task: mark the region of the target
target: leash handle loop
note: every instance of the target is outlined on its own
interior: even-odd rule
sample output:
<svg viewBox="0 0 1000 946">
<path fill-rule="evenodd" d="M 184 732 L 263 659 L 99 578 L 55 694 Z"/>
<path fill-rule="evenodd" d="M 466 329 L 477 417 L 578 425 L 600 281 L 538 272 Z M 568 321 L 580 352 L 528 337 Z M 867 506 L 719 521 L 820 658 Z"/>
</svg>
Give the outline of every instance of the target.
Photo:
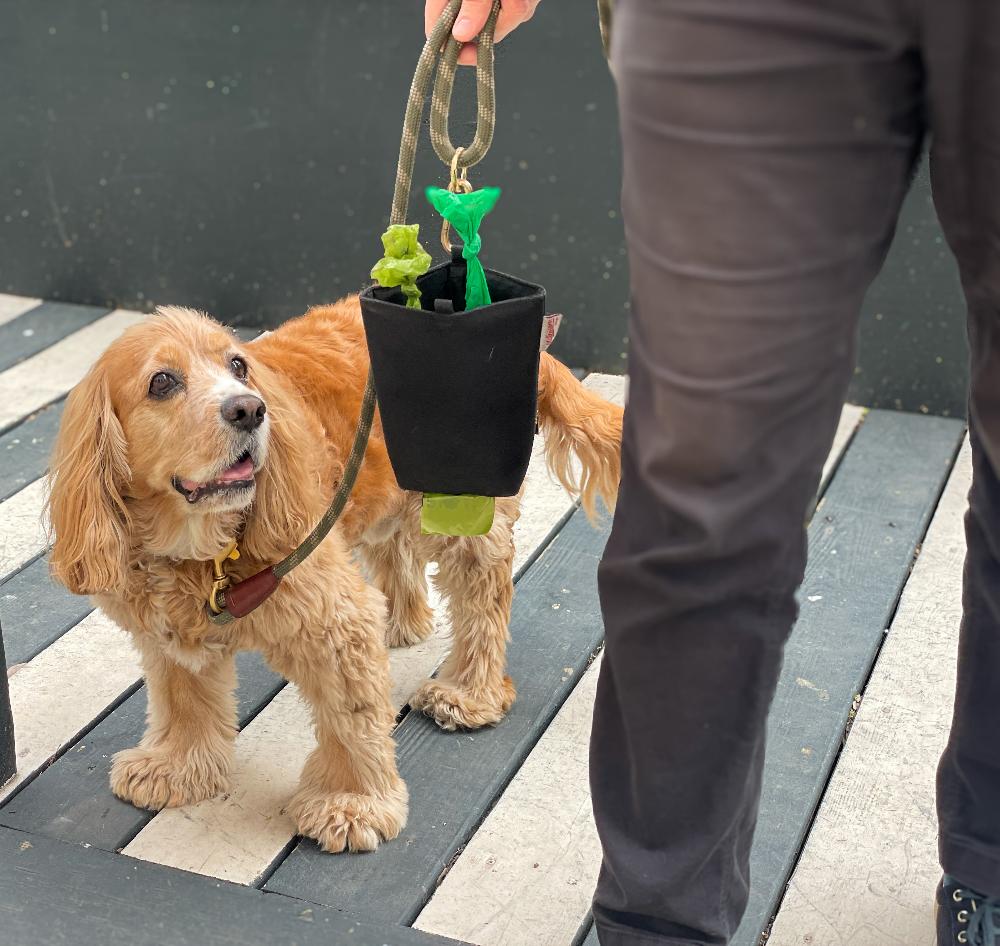
<svg viewBox="0 0 1000 946">
<path fill-rule="evenodd" d="M 448 125 L 450 107 L 461 44 L 451 36 L 438 66 L 432 98 L 430 116 L 430 137 L 436 154 L 446 164 L 452 164 L 457 153 L 461 152 L 461 167 L 463 171 L 481 161 L 491 147 L 495 123 L 494 34 L 500 7 L 500 0 L 494 0 L 488 19 L 478 38 L 476 75 L 477 81 L 477 122 L 475 136 L 470 144 L 463 148 L 456 148 L 451 142 Z"/>
<path fill-rule="evenodd" d="M 427 95 L 432 75 L 436 72 L 431 109 L 431 140 L 438 157 L 446 164 L 451 164 L 457 150 L 451 142 L 448 127 L 449 112 L 457 61 L 461 46 L 451 34 L 463 0 L 450 0 L 430 33 L 419 58 L 407 101 L 390 220 L 390 224 L 404 224 L 406 220 L 416 153 Z M 494 34 L 501 0 L 494 0 L 488 20 L 478 39 L 477 66 L 477 131 L 472 143 L 461 151 L 461 164 L 463 170 L 481 161 L 492 143 L 495 121 Z"/>
</svg>

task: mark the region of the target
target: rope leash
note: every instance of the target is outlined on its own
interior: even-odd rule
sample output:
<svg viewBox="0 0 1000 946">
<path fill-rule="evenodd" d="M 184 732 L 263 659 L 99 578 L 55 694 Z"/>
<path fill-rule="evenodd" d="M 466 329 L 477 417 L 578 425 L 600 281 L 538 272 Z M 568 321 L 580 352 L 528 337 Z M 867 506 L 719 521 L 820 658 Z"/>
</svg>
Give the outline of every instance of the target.
<svg viewBox="0 0 1000 946">
<path fill-rule="evenodd" d="M 452 93 L 461 45 L 451 34 L 461 6 L 461 0 L 451 0 L 432 30 L 421 52 L 409 93 L 405 114 L 390 219 L 390 224 L 402 224 L 406 220 L 421 122 L 431 77 L 436 74 L 432 96 L 430 134 L 435 153 L 451 170 L 451 178 L 464 177 L 467 169 L 482 160 L 492 143 L 495 123 L 494 33 L 501 0 L 495 0 L 485 27 L 478 38 L 477 65 L 477 128 L 471 145 L 457 149 L 451 142 L 448 126 Z M 227 561 L 238 556 L 235 542 L 213 560 L 213 584 L 206 615 L 213 624 L 225 625 L 253 611 L 275 591 L 283 578 L 313 553 L 341 517 L 360 472 L 372 428 L 377 402 L 373 376 L 370 367 L 353 444 L 339 485 L 326 512 L 303 542 L 281 561 L 244 580 L 232 584 L 225 570 Z"/>
</svg>

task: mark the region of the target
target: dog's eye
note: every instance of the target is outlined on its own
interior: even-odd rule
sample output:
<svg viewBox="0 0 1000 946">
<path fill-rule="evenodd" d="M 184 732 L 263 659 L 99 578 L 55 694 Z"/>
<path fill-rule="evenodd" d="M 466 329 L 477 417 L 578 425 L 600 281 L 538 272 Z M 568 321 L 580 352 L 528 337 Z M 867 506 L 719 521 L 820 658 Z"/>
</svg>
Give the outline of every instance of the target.
<svg viewBox="0 0 1000 946">
<path fill-rule="evenodd" d="M 168 372 L 157 372 L 150 380 L 148 392 L 150 397 L 157 398 L 164 398 L 169 396 L 180 384 L 179 379 L 175 376 Z"/>
<path fill-rule="evenodd" d="M 241 381 L 246 380 L 248 373 L 248 367 L 245 361 L 241 358 L 237 356 L 231 359 L 230 364 L 231 371 L 236 378 Z"/>
</svg>

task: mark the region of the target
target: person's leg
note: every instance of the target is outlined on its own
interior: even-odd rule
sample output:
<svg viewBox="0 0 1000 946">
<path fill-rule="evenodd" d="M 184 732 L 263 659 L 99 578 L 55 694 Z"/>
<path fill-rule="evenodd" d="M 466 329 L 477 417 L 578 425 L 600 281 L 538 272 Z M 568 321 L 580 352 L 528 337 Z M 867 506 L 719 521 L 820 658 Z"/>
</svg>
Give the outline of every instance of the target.
<svg viewBox="0 0 1000 946">
<path fill-rule="evenodd" d="M 804 567 L 806 520 L 851 374 L 857 312 L 887 247 L 921 134 L 921 74 L 909 27 L 889 0 L 619 0 L 613 32 L 613 67 L 618 82 L 624 153 L 623 204 L 631 266 L 630 380 L 619 505 L 599 577 L 607 638 L 592 737 L 591 782 L 604 862 L 593 906 L 601 944 L 722 944 L 732 935 L 746 906 L 749 850 L 758 803 L 766 721 Z"/>
<path fill-rule="evenodd" d="M 959 264 L 967 300 L 971 354 L 970 428 L 973 456 L 973 482 L 966 521 L 967 545 L 957 690 L 952 731 L 937 777 L 942 868 L 966 887 L 1000 899 L 1000 4 L 963 0 L 940 7 L 929 5 L 927 66 L 932 144 L 932 181 L 940 219 Z"/>
</svg>

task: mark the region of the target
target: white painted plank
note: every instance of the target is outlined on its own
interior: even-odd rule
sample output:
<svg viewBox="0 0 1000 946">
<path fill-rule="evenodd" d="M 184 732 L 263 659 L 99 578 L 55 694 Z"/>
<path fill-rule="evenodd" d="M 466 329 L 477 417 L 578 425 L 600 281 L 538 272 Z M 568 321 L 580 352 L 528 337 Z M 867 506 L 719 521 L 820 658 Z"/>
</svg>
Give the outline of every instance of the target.
<svg viewBox="0 0 1000 946">
<path fill-rule="evenodd" d="M 864 408 L 848 404 L 843 408 L 834 439 L 832 447 L 825 464 L 822 475 L 822 484 L 825 486 L 854 433 L 857 427 L 862 420 L 865 412 Z"/>
<path fill-rule="evenodd" d="M 128 327 L 146 318 L 142 313 L 125 310 L 117 310 L 69 335 L 43 351 L 0 374 L 0 429 L 7 427 L 66 393 L 81 380 L 91 365 L 104 349 Z"/>
<path fill-rule="evenodd" d="M 43 514 L 45 495 L 45 481 L 41 479 L 31 483 L 0 504 L 0 578 L 20 567 L 44 550 L 46 546 L 46 532 Z"/>
<path fill-rule="evenodd" d="M 583 382 L 585 387 L 612 402 L 622 407 L 626 404 L 628 396 L 628 376 L 594 373 L 586 376 Z"/>
<path fill-rule="evenodd" d="M 141 678 L 138 656 L 129 636 L 102 613 L 95 611 L 29 662 L 18 666 L 9 679 L 10 696 L 15 730 L 17 771 L 13 779 L 0 788 L 0 801 L 77 737 L 101 713 Z"/>
<path fill-rule="evenodd" d="M 590 905 L 601 860 L 600 844 L 593 821 L 587 769 L 590 728 L 600 660 L 589 668 L 500 799 L 413 925 L 417 928 L 483 946 L 564 946 L 573 940 Z"/>
<path fill-rule="evenodd" d="M 24 365 L 34 365 L 36 370 L 75 371 L 73 375 L 64 375 L 58 380 L 41 377 L 21 380 L 31 388 L 21 393 L 26 398 L 37 397 L 41 402 L 26 413 L 51 400 L 53 386 L 65 383 L 70 387 L 77 382 L 92 362 L 101 354 L 108 343 L 118 336 L 127 324 L 143 317 L 137 313 L 123 313 L 127 318 L 109 322 L 98 332 L 79 338 L 113 317 L 113 314 L 70 336 L 36 356 L 0 375 L 0 398 L 10 384 L 10 376 L 16 374 Z M 0 504 L 0 577 L 5 576 L 29 561 L 46 548 L 46 524 L 43 518 L 45 482 L 39 478 Z M 54 360 L 41 363 L 59 346 L 73 340 L 75 347 L 70 364 L 61 354 Z M 5 405 L 0 401 L 0 416 L 4 416 Z"/>
<path fill-rule="evenodd" d="M 239 735 L 230 793 L 189 807 L 163 810 L 122 850 L 126 855 L 245 884 L 250 884 L 296 833 L 294 825 L 283 809 L 294 791 L 303 763 L 315 744 L 309 709 L 293 685 L 288 685 Z"/>
<path fill-rule="evenodd" d="M 315 744 L 309 707 L 293 684 L 288 686 L 240 733 L 230 791 L 223 799 L 213 799 L 190 807 L 163 811 L 122 850 L 124 854 L 239 883 L 251 884 L 297 832 L 283 809 L 295 790 L 303 764 Z M 401 669 L 398 661 L 416 648 L 392 652 L 394 682 L 392 700 L 399 709 L 423 679 L 427 661 L 439 662 L 448 644 L 440 640 L 433 651 L 426 642 L 418 646 L 428 655 L 422 668 L 419 661 L 407 661 Z"/>
<path fill-rule="evenodd" d="M 255 881 L 295 835 L 294 825 L 283 809 L 295 791 L 302 765 L 315 743 L 309 709 L 290 684 L 238 734 L 231 790 L 225 795 L 192 806 L 161 811 L 122 851 L 130 856 L 239 883 L 249 884 Z M 431 674 L 447 653 L 450 644 L 444 620 L 436 614 L 436 631 L 429 639 L 413 647 L 393 650 L 390 655 L 393 705 L 399 710 L 405 705 L 410 694 Z"/>
<path fill-rule="evenodd" d="M 972 470 L 967 443 L 959 456 L 925 540 L 850 733 L 769 938 L 768 946 L 932 946 L 936 943 L 932 899 L 940 874 L 936 845 L 935 776 L 938 760 L 947 740 L 952 712 L 965 540 L 962 522 Z"/>
<path fill-rule="evenodd" d="M 42 300 L 32 298 L 0 293 L 0 325 L 10 321 L 41 304 Z"/>
<path fill-rule="evenodd" d="M 302 762 L 314 744 L 308 714 L 292 688 L 287 688 L 242 731 L 237 740 L 233 790 L 227 795 L 192 807 L 161 812 L 124 848 L 124 853 L 147 860 L 240 883 L 253 883 L 294 835 L 294 826 L 281 809 L 294 792 Z M 525 563 L 573 505 L 572 499 L 547 473 L 540 437 L 536 437 L 520 518 L 515 530 L 515 571 Z M 436 630 L 429 639 L 413 647 L 394 650 L 390 656 L 394 705 L 401 709 L 415 689 L 435 670 L 450 648 L 449 627 L 433 592 Z M 601 393 L 620 402 L 624 389 L 624 379 L 592 375 L 587 386 L 601 385 Z"/>
</svg>

